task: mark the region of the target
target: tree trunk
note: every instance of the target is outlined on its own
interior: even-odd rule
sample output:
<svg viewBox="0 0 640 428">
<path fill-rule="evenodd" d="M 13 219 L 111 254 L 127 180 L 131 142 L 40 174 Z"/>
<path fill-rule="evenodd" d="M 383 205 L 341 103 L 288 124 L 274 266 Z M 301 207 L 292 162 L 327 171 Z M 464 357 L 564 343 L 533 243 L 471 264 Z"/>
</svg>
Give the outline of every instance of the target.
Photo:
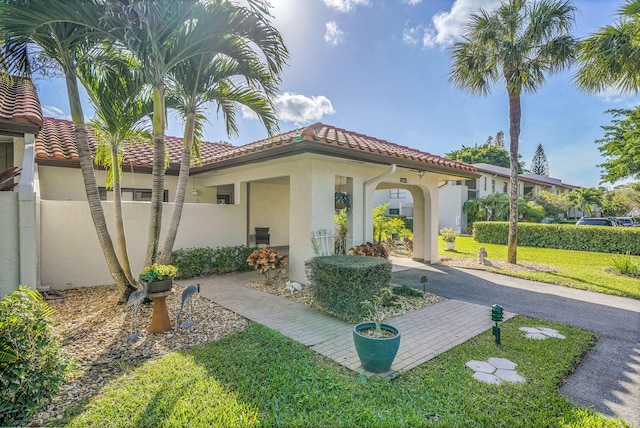
<svg viewBox="0 0 640 428">
<path fill-rule="evenodd" d="M 121 182 L 120 166 L 119 164 L 118 149 L 116 144 L 111 144 L 112 168 L 113 179 L 114 207 L 114 219 L 116 238 L 121 266 L 130 284 L 135 284 L 135 280 L 132 272 L 127 248 L 122 209 Z M 121 300 L 127 301 L 130 294 L 136 289 L 126 285 L 121 291 Z"/>
<path fill-rule="evenodd" d="M 91 215 L 101 248 L 110 272 L 118 287 L 122 289 L 130 285 L 118 260 L 107 226 L 94 172 L 92 158 L 87 136 L 87 131 L 85 126 L 76 77 L 71 72 L 67 72 L 65 76 L 70 107 L 74 128 L 82 175 Z"/>
<path fill-rule="evenodd" d="M 510 198 L 508 248 L 507 262 L 514 264 L 517 262 L 517 234 L 518 212 L 518 152 L 521 117 L 521 110 L 520 93 L 509 92 L 510 139 Z"/>
<path fill-rule="evenodd" d="M 191 148 L 194 142 L 195 124 L 195 112 L 191 112 L 187 115 L 185 138 L 183 144 L 183 150 L 176 194 L 174 208 L 169 228 L 160 257 L 159 256 L 160 263 L 166 264 L 170 262 L 172 251 L 180 222 L 186 193 L 190 169 L 191 153 Z"/>
<path fill-rule="evenodd" d="M 151 208 L 148 241 L 146 257 L 146 265 L 148 266 L 156 262 L 158 255 L 159 239 L 161 228 L 163 203 L 165 170 L 165 140 L 164 136 L 166 119 L 165 116 L 165 87 L 164 82 L 153 86 L 153 101 L 154 107 L 153 120 L 154 150 L 152 170 L 152 187 Z"/>
</svg>

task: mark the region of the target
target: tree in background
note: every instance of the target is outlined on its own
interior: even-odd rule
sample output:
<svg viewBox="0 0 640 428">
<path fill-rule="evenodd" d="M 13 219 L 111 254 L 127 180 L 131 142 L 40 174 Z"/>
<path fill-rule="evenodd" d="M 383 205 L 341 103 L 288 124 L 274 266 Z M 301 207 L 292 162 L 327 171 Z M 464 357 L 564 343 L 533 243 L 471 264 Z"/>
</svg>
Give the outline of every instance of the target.
<svg viewBox="0 0 640 428">
<path fill-rule="evenodd" d="M 373 227 L 374 241 L 381 242 L 390 238 L 395 233 L 401 234 L 405 232 L 406 227 L 404 222 L 401 218 L 388 216 L 384 214 L 389 204 L 384 204 L 374 208 L 373 215 Z"/>
<path fill-rule="evenodd" d="M 483 10 L 471 15 L 465 27 L 462 41 L 454 44 L 452 54 L 452 69 L 449 76 L 453 84 L 474 94 L 486 95 L 490 92 L 492 83 L 503 82 L 508 92 L 510 128 L 510 212 L 507 263 L 517 263 L 518 182 L 518 159 L 521 118 L 521 93 L 532 93 L 545 82 L 545 75 L 562 71 L 571 65 L 575 56 L 576 40 L 570 35 L 574 22 L 575 7 L 568 1 L 548 0 L 533 2 L 525 0 L 511 0 L 503 2 L 493 13 Z"/>
<path fill-rule="evenodd" d="M 580 188 L 574 190 L 567 196 L 569 201 L 572 206 L 582 211 L 583 214 L 588 212 L 588 215 L 592 215 L 596 208 L 600 207 L 601 201 L 601 193 L 598 189 L 592 188 Z"/>
<path fill-rule="evenodd" d="M 629 0 L 618 10 L 618 18 L 615 24 L 603 27 L 579 44 L 579 53 L 577 58 L 581 65 L 575 77 L 575 82 L 579 89 L 589 92 L 599 93 L 611 90 L 627 93 L 637 93 L 640 87 L 640 0 Z"/>
<path fill-rule="evenodd" d="M 565 215 L 569 209 L 570 205 L 566 195 L 553 193 L 544 190 L 536 192 L 531 192 L 526 198 L 543 207 L 546 216 L 556 221 L 561 220 Z"/>
<path fill-rule="evenodd" d="M 482 163 L 508 168 L 510 163 L 509 158 L 509 152 L 502 147 L 498 146 L 493 138 L 481 145 L 476 145 L 472 147 L 467 147 L 463 146 L 461 149 L 455 150 L 445 154 L 445 157 L 457 161 L 471 164 Z M 521 173 L 524 167 L 524 163 L 520 162 L 518 164 L 518 172 Z M 522 158 L 519 154 L 518 159 Z"/>
<path fill-rule="evenodd" d="M 549 170 L 548 161 L 543 148 L 542 144 L 538 144 L 537 148 L 534 155 L 532 159 L 532 163 L 530 171 L 533 174 L 544 176 L 549 176 Z"/>
<path fill-rule="evenodd" d="M 485 143 L 487 145 L 493 145 L 505 149 L 505 144 L 504 133 L 501 129 L 496 135 L 496 137 L 490 136 L 487 139 Z"/>
<path fill-rule="evenodd" d="M 601 126 L 604 131 L 604 138 L 595 141 L 600 145 L 599 150 L 605 158 L 605 162 L 598 165 L 602 170 L 601 175 L 602 181 L 613 183 L 619 180 L 630 177 L 636 178 L 640 178 L 640 107 L 633 109 L 624 109 L 608 110 L 607 112 L 613 114 L 611 125 Z"/>
</svg>

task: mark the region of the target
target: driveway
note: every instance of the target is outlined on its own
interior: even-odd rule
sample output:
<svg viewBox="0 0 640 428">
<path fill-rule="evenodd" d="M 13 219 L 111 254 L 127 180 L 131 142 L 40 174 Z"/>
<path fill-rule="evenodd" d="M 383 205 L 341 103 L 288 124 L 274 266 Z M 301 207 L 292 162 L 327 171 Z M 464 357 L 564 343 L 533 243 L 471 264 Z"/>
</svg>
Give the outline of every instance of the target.
<svg viewBox="0 0 640 428">
<path fill-rule="evenodd" d="M 422 289 L 421 276 L 428 276 L 427 291 L 449 298 L 487 306 L 499 303 L 505 310 L 537 318 L 560 322 L 570 326 L 582 328 L 597 333 L 599 338 L 594 349 L 588 353 L 574 373 L 567 378 L 559 391 L 574 403 L 594 410 L 608 416 L 619 417 L 640 428 L 640 301 L 519 279 L 477 270 L 453 268 L 439 265 L 424 265 L 405 259 L 394 259 L 393 283 L 405 284 Z"/>
</svg>

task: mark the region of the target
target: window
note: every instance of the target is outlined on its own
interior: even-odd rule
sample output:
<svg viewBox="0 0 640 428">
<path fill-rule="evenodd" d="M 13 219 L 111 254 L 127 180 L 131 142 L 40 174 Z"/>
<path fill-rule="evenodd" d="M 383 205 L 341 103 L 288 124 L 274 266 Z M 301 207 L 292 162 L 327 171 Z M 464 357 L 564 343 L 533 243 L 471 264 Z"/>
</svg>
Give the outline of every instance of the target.
<svg viewBox="0 0 640 428">
<path fill-rule="evenodd" d="M 122 188 L 121 190 L 122 200 L 129 201 L 142 201 L 151 202 L 152 189 L 142 189 Z M 113 200 L 113 192 L 111 189 L 107 189 L 103 187 L 99 188 L 100 199 L 104 201 L 107 200 Z M 168 190 L 164 190 L 163 197 L 163 202 L 168 202 Z"/>
<path fill-rule="evenodd" d="M 507 183 L 503 183 L 503 193 L 507 193 L 508 189 L 508 185 Z"/>
<path fill-rule="evenodd" d="M 390 192 L 390 199 L 401 199 L 406 197 L 406 190 L 402 189 L 391 189 Z"/>
<path fill-rule="evenodd" d="M 495 180 L 492 180 L 491 183 L 491 192 L 494 193 L 495 193 L 495 187 L 496 189 L 495 183 L 496 185 Z"/>
<path fill-rule="evenodd" d="M 0 143 L 0 171 L 3 171 L 13 166 L 14 157 L 13 150 L 13 142 L 9 143 Z"/>
<path fill-rule="evenodd" d="M 484 191 L 487 191 L 487 177 L 484 177 Z"/>
<path fill-rule="evenodd" d="M 400 215 L 400 209 L 398 208 L 389 208 L 389 215 Z"/>
<path fill-rule="evenodd" d="M 220 204 L 227 204 L 227 205 L 231 203 L 231 195 L 227 194 L 217 194 L 217 203 Z"/>
</svg>

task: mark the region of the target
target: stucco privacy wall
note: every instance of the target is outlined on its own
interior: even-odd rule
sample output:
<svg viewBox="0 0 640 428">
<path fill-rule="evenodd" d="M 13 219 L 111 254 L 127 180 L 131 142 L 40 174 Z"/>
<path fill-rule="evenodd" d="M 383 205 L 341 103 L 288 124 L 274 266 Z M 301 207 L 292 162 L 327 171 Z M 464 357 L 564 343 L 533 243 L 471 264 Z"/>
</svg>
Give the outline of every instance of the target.
<svg viewBox="0 0 640 428">
<path fill-rule="evenodd" d="M 18 227 L 18 192 L 0 192 L 0 233 L 0 297 L 16 290 L 20 280 L 19 274 L 20 262 Z"/>
<path fill-rule="evenodd" d="M 439 229 L 449 227 L 456 231 L 463 233 L 467 226 L 467 215 L 463 212 L 462 207 L 467 199 L 468 187 L 459 185 L 454 187 L 448 184 L 439 190 L 440 201 L 439 210 Z"/>
<path fill-rule="evenodd" d="M 40 213 L 41 227 L 41 284 L 57 289 L 63 289 L 93 285 L 112 284 L 113 280 L 106 265 L 91 218 L 87 202 L 42 200 Z M 195 204 L 185 204 L 174 248 L 233 246 L 245 244 L 245 207 L 241 205 Z M 150 204 L 145 202 L 124 202 L 123 206 L 124 220 L 128 247 L 134 275 L 143 269 L 147 239 Z M 161 239 L 162 243 L 170 222 L 173 204 L 165 203 L 163 207 L 163 218 Z M 109 230 L 113 232 L 113 203 L 103 202 Z"/>
</svg>

